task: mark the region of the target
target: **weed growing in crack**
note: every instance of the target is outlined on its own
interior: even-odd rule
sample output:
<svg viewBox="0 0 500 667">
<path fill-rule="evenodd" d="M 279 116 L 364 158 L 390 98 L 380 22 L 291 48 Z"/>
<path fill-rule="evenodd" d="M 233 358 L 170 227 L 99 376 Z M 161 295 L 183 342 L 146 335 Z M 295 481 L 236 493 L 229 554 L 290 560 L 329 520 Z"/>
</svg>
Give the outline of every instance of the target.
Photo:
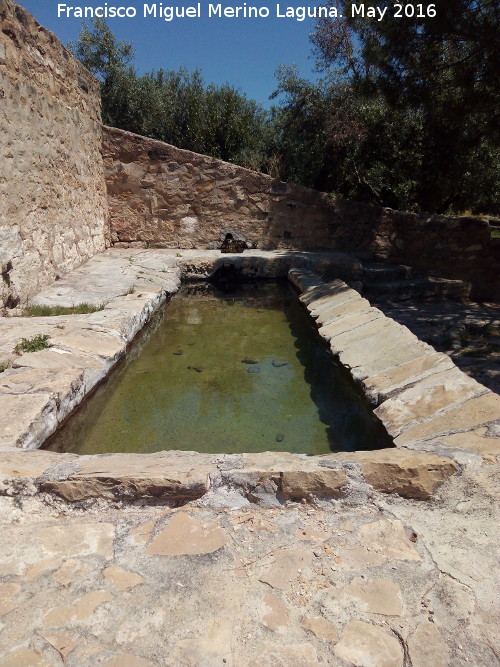
<svg viewBox="0 0 500 667">
<path fill-rule="evenodd" d="M 34 352 L 48 348 L 49 346 L 48 344 L 49 334 L 39 334 L 30 339 L 22 338 L 21 342 L 15 346 L 14 351 L 17 354 L 21 354 L 24 352 Z"/>
</svg>

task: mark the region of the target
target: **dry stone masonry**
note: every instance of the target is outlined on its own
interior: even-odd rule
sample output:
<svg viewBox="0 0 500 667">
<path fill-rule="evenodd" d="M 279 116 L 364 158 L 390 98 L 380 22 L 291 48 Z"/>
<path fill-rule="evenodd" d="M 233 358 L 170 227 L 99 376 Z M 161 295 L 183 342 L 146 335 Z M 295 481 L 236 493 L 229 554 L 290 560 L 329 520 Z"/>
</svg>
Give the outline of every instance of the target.
<svg viewBox="0 0 500 667">
<path fill-rule="evenodd" d="M 313 190 L 281 182 L 270 177 L 241 167 L 113 128 L 104 128 L 103 151 L 110 209 L 111 238 L 115 246 L 141 246 L 145 243 L 161 247 L 180 248 L 219 248 L 228 233 L 247 241 L 249 245 L 264 249 L 288 248 L 296 249 L 328 247 L 329 225 L 331 218 L 328 196 Z"/>
<path fill-rule="evenodd" d="M 119 247 L 219 248 L 227 235 L 260 249 L 331 250 L 352 252 L 364 258 L 409 265 L 432 276 L 457 279 L 472 282 L 472 298 L 497 300 L 500 292 L 499 265 L 500 242 L 491 238 L 488 220 L 476 218 L 452 218 L 404 213 L 340 199 L 214 159 L 116 129 L 101 127 L 99 84 L 48 30 L 39 25 L 26 11 L 9 0 L 0 0 L 0 130 L 4 139 L 0 152 L 0 302 L 9 308 L 30 300 L 41 288 L 104 249 L 109 242 Z"/>
<path fill-rule="evenodd" d="M 497 301 L 500 293 L 500 241 L 491 238 L 490 224 L 484 218 L 457 218 L 399 212 L 371 205 L 334 198 L 310 189 L 283 182 L 241 167 L 113 128 L 104 127 L 103 151 L 109 202 L 111 238 L 114 245 L 120 247 L 138 247 L 149 246 L 173 248 L 220 248 L 227 232 L 259 249 L 326 249 L 350 252 L 367 259 L 406 265 L 433 276 L 464 280 L 472 283 L 472 299 Z"/>
<path fill-rule="evenodd" d="M 43 28 L 21 7 L 8 0 L 0 0 L 0 304 L 12 307 L 29 300 L 44 286 L 66 273 L 105 248 L 107 206 L 101 155 L 100 95 L 99 84 L 81 64 L 73 58 L 52 33 Z"/>
</svg>

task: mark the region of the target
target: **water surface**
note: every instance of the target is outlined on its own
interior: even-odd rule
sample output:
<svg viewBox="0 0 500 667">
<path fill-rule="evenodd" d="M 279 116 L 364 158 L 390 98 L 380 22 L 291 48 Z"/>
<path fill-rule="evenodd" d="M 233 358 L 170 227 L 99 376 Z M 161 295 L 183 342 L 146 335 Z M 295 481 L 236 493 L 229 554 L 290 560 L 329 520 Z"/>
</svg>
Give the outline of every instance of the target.
<svg viewBox="0 0 500 667">
<path fill-rule="evenodd" d="M 321 340 L 307 312 L 287 282 L 256 281 L 225 292 L 210 284 L 184 285 L 168 304 L 158 321 L 147 329 L 131 349 L 128 356 L 47 445 L 49 449 L 86 454 L 113 452 L 149 452 L 171 449 L 218 453 L 254 452 L 273 450 L 317 454 L 333 451 L 378 448 L 392 445 L 386 431 L 369 408 L 348 374 L 332 357 Z"/>
</svg>

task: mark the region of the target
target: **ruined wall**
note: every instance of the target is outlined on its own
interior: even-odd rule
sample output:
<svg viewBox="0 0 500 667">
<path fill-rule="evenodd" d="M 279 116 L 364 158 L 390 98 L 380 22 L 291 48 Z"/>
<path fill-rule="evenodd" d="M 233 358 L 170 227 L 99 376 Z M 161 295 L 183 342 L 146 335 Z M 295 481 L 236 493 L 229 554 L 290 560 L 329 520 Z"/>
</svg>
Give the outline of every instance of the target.
<svg viewBox="0 0 500 667">
<path fill-rule="evenodd" d="M 44 285 L 83 262 L 87 258 L 104 249 L 107 206 L 100 147 L 101 139 L 99 83 L 67 51 L 52 33 L 40 26 L 32 16 L 9 0 L 0 0 L 0 305 L 14 306 L 18 303 L 24 303 Z"/>
<path fill-rule="evenodd" d="M 151 245 L 161 247 L 196 248 L 218 248 L 228 231 L 261 249 L 332 249 L 349 251 L 377 261 L 408 264 L 431 275 L 472 281 L 474 299 L 500 299 L 500 246 L 491 241 L 489 223 L 484 219 L 417 215 L 330 197 L 314 190 L 278 181 L 266 175 L 113 128 L 103 128 L 103 152 L 108 193 L 112 244 L 119 247 Z"/>
</svg>

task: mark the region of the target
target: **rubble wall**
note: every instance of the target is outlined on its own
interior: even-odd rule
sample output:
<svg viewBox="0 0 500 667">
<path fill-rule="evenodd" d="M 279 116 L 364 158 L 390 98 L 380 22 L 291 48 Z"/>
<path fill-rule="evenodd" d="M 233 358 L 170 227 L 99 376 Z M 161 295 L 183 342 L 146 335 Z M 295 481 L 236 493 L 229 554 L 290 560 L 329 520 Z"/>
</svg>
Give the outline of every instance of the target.
<svg viewBox="0 0 500 667">
<path fill-rule="evenodd" d="M 103 128 L 103 152 L 109 201 L 111 240 L 118 247 L 219 248 L 227 233 L 243 238 L 249 245 L 261 249 L 335 249 L 354 253 L 365 258 L 383 262 L 406 264 L 431 275 L 472 281 L 474 298 L 494 300 L 500 293 L 499 264 L 500 246 L 490 239 L 490 228 L 487 220 L 479 218 L 456 218 L 405 213 L 367 204 L 334 198 L 311 189 L 280 181 L 266 175 L 114 128 Z"/>
<path fill-rule="evenodd" d="M 26 11 L 9 0 L 0 0 L 0 265 L 0 306 L 12 307 L 25 303 L 44 286 L 105 248 L 107 205 L 101 154 L 100 94 L 98 81 L 67 51 L 52 33 L 45 29 Z"/>
</svg>

